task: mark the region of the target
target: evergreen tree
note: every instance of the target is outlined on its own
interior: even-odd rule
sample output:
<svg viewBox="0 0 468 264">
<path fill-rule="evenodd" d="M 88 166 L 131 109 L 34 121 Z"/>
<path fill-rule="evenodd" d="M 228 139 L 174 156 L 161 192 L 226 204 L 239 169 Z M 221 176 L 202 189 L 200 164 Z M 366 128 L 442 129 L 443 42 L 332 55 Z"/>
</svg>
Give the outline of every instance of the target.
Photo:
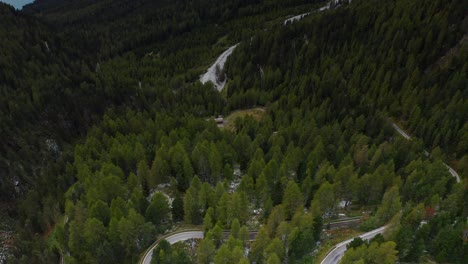
<svg viewBox="0 0 468 264">
<path fill-rule="evenodd" d="M 145 214 L 145 219 L 152 222 L 155 227 L 156 227 L 157 231 L 161 233 L 165 231 L 169 224 L 170 220 L 170 209 L 169 202 L 166 197 L 162 193 L 156 192 L 153 196 L 151 202 L 147 208 Z"/>
<path fill-rule="evenodd" d="M 291 181 L 289 181 L 287 186 L 285 192 L 283 199 L 283 203 L 285 212 L 286 219 L 290 219 L 297 210 L 301 210 L 303 206 L 303 201 L 302 194 L 298 186 L 295 182 Z"/>
</svg>

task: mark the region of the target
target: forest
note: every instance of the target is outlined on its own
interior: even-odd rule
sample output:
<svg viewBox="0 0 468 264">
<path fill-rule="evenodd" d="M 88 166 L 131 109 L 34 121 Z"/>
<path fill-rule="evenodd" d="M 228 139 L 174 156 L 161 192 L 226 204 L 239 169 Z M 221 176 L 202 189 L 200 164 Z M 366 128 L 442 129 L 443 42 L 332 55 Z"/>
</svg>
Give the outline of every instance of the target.
<svg viewBox="0 0 468 264">
<path fill-rule="evenodd" d="M 461 0 L 414 0 L 354 1 L 205 0 L 189 1 L 109 0 L 103 1 L 45 0 L 30 4 L 20 11 L 0 2 L 0 118 L 2 122 L 0 146 L 0 220 L 13 219 L 13 243 L 5 263 L 140 263 L 143 253 L 162 235 L 189 228 L 203 231 L 203 239 L 172 245 L 164 240 L 153 250 L 151 263 L 321 263 L 333 222 L 344 215 L 360 218 L 356 233 L 387 226 L 385 233 L 368 241 L 355 239 L 350 244 L 340 263 L 384 263 L 407 262 L 464 263 L 468 255 L 468 245 L 463 236 L 467 229 L 468 127 L 468 32 L 467 3 Z M 221 73 L 228 78 L 224 91 L 218 92 L 211 83 L 201 84 L 198 78 L 223 51 L 238 43 Z M 409 141 L 393 128 L 394 123 L 412 136 Z M 286 18 L 308 12 L 302 19 L 284 24 Z M 223 127 L 213 120 L 222 114 L 229 123 Z M 261 108 L 258 115 L 230 115 Z M 459 174 L 460 181 L 447 169 L 448 165 Z"/>
</svg>

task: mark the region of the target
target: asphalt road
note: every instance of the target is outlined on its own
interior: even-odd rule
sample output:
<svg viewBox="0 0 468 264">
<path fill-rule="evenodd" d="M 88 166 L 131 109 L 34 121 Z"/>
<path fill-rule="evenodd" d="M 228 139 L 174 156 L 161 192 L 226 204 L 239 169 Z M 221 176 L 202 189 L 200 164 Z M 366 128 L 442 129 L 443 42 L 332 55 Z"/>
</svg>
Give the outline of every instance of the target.
<svg viewBox="0 0 468 264">
<path fill-rule="evenodd" d="M 355 238 L 353 238 L 342 242 L 336 245 L 333 250 L 330 251 L 327 255 L 322 261 L 321 264 L 334 264 L 339 263 L 346 250 L 346 246 Z M 386 226 L 384 226 L 366 233 L 359 236 L 360 237 L 364 240 L 368 240 L 379 234 L 383 233 L 386 228 Z"/>
<path fill-rule="evenodd" d="M 162 239 L 167 240 L 170 244 L 174 244 L 178 242 L 183 241 L 190 239 L 204 239 L 203 231 L 191 230 L 189 231 L 184 231 L 172 234 L 162 238 L 156 241 L 145 253 L 143 259 L 138 263 L 146 264 L 150 264 L 152 257 L 152 253 Z M 355 225 L 361 220 L 359 219 L 345 219 L 341 221 L 338 221 L 330 223 L 330 228 L 339 228 L 346 227 L 350 225 Z M 249 238 L 251 241 L 255 239 L 259 231 L 251 230 L 249 233 Z M 224 235 L 226 239 L 229 237 L 230 232 L 226 231 L 225 230 Z"/>
<path fill-rule="evenodd" d="M 159 240 L 148 250 L 146 251 L 143 259 L 141 263 L 146 264 L 150 264 L 151 262 L 152 257 L 152 253 L 154 249 L 159 243 L 162 239 L 164 239 L 170 243 L 170 244 L 174 244 L 178 242 L 183 241 L 190 239 L 203 239 L 204 235 L 202 231 L 185 231 L 187 232 L 182 232 L 173 234 L 163 238 Z"/>
</svg>

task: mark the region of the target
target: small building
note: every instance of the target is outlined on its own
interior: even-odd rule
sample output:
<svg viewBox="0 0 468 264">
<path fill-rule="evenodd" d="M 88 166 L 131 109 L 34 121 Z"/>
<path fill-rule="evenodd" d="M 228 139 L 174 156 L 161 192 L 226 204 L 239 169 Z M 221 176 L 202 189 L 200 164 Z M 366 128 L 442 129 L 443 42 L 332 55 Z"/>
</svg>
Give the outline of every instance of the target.
<svg viewBox="0 0 468 264">
<path fill-rule="evenodd" d="M 215 121 L 218 125 L 223 124 L 224 124 L 224 120 L 222 116 L 218 116 L 218 117 L 214 119 Z"/>
</svg>

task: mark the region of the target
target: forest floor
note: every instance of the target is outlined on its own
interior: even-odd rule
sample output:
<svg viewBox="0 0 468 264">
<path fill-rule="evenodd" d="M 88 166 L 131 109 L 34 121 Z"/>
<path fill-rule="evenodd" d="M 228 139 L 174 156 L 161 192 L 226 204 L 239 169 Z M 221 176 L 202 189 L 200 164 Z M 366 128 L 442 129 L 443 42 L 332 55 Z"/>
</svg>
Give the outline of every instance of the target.
<svg viewBox="0 0 468 264">
<path fill-rule="evenodd" d="M 240 110 L 235 111 L 230 114 L 224 119 L 223 128 L 229 130 L 234 131 L 235 129 L 235 120 L 238 118 L 243 118 L 247 116 L 251 116 L 253 118 L 258 121 L 262 119 L 265 116 L 266 112 L 266 108 L 262 107 L 255 107 L 257 108 L 252 108 L 248 109 Z"/>
</svg>

